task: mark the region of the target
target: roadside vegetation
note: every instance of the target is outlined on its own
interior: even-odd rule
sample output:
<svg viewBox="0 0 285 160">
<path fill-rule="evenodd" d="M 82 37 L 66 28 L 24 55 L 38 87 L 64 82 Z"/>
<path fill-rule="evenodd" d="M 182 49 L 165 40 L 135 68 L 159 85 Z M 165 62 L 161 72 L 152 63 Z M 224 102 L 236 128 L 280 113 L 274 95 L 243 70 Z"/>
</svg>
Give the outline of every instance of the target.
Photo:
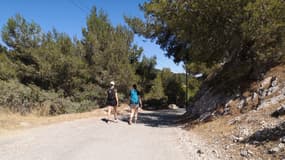
<svg viewBox="0 0 285 160">
<path fill-rule="evenodd" d="M 128 95 L 128 91 L 133 84 L 137 83 L 142 94 L 145 102 L 151 102 L 155 101 L 157 106 L 166 106 L 170 103 L 176 103 L 181 106 L 185 103 L 185 79 L 183 74 L 174 74 L 167 68 L 160 70 L 155 69 L 156 63 L 156 57 L 146 57 L 142 55 L 143 49 L 133 43 L 134 33 L 126 26 L 112 26 L 106 13 L 93 7 L 86 21 L 86 25 L 82 30 L 82 39 L 79 39 L 53 29 L 50 31 L 44 32 L 36 22 L 26 20 L 23 16 L 17 14 L 7 20 L 6 24 L 2 26 L 1 37 L 4 44 L 0 44 L 0 106 L 23 115 L 36 110 L 38 115 L 53 115 L 88 111 L 104 106 L 106 96 L 105 92 L 109 85 L 110 81 L 115 81 L 119 94 L 120 101 L 125 102 Z"/>
<path fill-rule="evenodd" d="M 187 71 L 193 74 L 202 72 L 204 76 L 203 83 L 192 102 L 210 100 L 216 95 L 221 95 L 221 97 L 240 94 L 249 89 L 250 84 L 255 81 L 262 80 L 265 74 L 270 68 L 284 63 L 285 47 L 285 2 L 281 0 L 236 0 L 232 1 L 210 0 L 186 0 L 176 1 L 152 0 L 141 5 L 141 9 L 145 14 L 145 19 L 141 19 L 136 17 L 125 17 L 125 19 L 135 33 L 153 40 L 165 50 L 168 56 L 173 58 L 175 62 L 184 62 Z M 203 112 L 212 107 L 212 104 L 206 103 L 202 105 L 188 105 L 188 113 L 194 108 Z M 225 102 L 218 102 L 215 103 L 218 106 Z M 201 107 L 206 108 L 201 110 Z"/>
</svg>

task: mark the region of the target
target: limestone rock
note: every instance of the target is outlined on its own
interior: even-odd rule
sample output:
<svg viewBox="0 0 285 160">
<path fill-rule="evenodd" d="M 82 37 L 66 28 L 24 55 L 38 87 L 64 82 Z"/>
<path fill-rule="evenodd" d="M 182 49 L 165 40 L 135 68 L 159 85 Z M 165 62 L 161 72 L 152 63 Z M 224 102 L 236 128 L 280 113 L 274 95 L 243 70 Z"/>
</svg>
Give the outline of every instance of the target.
<svg viewBox="0 0 285 160">
<path fill-rule="evenodd" d="M 242 109 L 245 105 L 246 104 L 246 100 L 242 99 L 238 105 L 237 106 L 238 109 Z"/>
<path fill-rule="evenodd" d="M 241 149 L 240 154 L 242 157 L 248 157 L 246 158 L 250 157 L 251 153 L 247 150 L 242 150 Z"/>
<path fill-rule="evenodd" d="M 246 98 L 246 102 L 247 106 L 248 106 L 252 109 L 257 107 L 259 103 L 259 97 L 257 93 L 255 91 L 251 96 Z"/>
<path fill-rule="evenodd" d="M 283 143 L 281 143 L 277 146 L 281 149 L 284 149 L 285 148 L 285 144 Z"/>
<path fill-rule="evenodd" d="M 285 143 L 285 136 L 281 138 L 280 137 L 280 142 L 283 143 Z"/>
<path fill-rule="evenodd" d="M 170 109 L 178 109 L 178 106 L 175 104 L 169 104 L 168 107 Z"/>
<path fill-rule="evenodd" d="M 280 148 L 279 147 L 275 147 L 270 149 L 269 149 L 268 153 L 270 154 L 274 154 L 279 152 L 280 150 Z"/>
<path fill-rule="evenodd" d="M 238 123 L 242 120 L 241 119 L 240 117 L 237 117 L 233 119 L 228 122 L 228 125 L 233 125 Z"/>
<path fill-rule="evenodd" d="M 212 114 L 209 112 L 205 112 L 207 113 L 202 114 L 199 119 L 200 122 L 203 122 L 210 121 L 212 117 Z"/>
<path fill-rule="evenodd" d="M 267 89 L 271 86 L 272 78 L 274 77 L 267 77 L 267 78 L 263 80 L 260 84 L 260 89 Z"/>
<path fill-rule="evenodd" d="M 235 142 L 235 143 L 244 141 L 245 138 L 241 137 L 232 136 L 233 142 Z"/>
<path fill-rule="evenodd" d="M 285 106 L 284 105 L 280 107 L 270 115 L 273 117 L 274 117 L 278 118 L 280 116 L 285 115 Z"/>
</svg>

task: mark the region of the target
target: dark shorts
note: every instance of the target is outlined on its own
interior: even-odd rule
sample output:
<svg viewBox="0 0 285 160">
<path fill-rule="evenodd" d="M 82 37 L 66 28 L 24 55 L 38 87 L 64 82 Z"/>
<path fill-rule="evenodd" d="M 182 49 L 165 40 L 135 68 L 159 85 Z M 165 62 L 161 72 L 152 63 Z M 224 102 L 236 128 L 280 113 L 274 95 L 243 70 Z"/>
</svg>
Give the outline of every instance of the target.
<svg viewBox="0 0 285 160">
<path fill-rule="evenodd" d="M 115 101 L 107 101 L 106 104 L 108 106 L 117 106 L 117 102 Z"/>
</svg>

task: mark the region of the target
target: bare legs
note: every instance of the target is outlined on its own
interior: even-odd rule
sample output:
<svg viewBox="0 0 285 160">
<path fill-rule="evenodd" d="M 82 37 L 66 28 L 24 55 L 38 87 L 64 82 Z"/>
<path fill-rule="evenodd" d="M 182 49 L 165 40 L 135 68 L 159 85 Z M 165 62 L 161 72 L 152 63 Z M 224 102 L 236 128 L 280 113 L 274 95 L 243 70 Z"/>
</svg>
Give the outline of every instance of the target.
<svg viewBox="0 0 285 160">
<path fill-rule="evenodd" d="M 108 106 L 108 122 L 110 120 L 111 110 L 112 110 L 112 106 Z"/>
<path fill-rule="evenodd" d="M 130 109 L 130 113 L 129 122 L 127 123 L 132 124 L 132 120 L 134 115 L 135 109 L 136 108 L 132 107 Z"/>
<path fill-rule="evenodd" d="M 134 116 L 134 123 L 138 122 L 137 121 L 138 113 L 138 107 L 131 107 L 130 109 L 130 113 L 129 124 L 132 124 L 133 118 Z"/>
<path fill-rule="evenodd" d="M 108 120 L 110 120 L 111 112 L 112 112 L 112 108 L 114 108 L 114 120 L 117 120 L 117 106 L 108 106 Z"/>
<path fill-rule="evenodd" d="M 117 120 L 117 106 L 114 106 L 114 120 Z"/>
<path fill-rule="evenodd" d="M 134 122 L 136 123 L 137 122 L 138 114 L 139 107 L 136 107 L 135 110 L 135 114 L 134 112 L 135 116 L 134 114 L 135 118 L 134 120 L 136 120 Z"/>
</svg>

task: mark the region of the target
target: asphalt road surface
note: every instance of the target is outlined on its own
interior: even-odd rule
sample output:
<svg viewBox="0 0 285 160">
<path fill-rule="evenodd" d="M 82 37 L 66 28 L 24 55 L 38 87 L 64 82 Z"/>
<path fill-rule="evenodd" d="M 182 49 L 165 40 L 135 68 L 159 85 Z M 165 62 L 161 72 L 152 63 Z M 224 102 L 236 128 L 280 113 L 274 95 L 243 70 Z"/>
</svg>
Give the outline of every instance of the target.
<svg viewBox="0 0 285 160">
<path fill-rule="evenodd" d="M 142 111 L 137 124 L 128 125 L 127 120 L 127 115 L 120 116 L 118 123 L 112 122 L 106 123 L 102 118 L 94 118 L 84 119 L 61 123 L 30 129 L 14 135 L 6 136 L 0 138 L 0 160 L 181 160 L 198 159 L 200 156 L 195 157 L 191 152 L 195 153 L 196 151 L 190 143 L 181 143 L 181 136 L 184 131 L 172 123 L 178 115 L 183 114 L 183 109 L 176 110 L 148 111 Z"/>
</svg>

